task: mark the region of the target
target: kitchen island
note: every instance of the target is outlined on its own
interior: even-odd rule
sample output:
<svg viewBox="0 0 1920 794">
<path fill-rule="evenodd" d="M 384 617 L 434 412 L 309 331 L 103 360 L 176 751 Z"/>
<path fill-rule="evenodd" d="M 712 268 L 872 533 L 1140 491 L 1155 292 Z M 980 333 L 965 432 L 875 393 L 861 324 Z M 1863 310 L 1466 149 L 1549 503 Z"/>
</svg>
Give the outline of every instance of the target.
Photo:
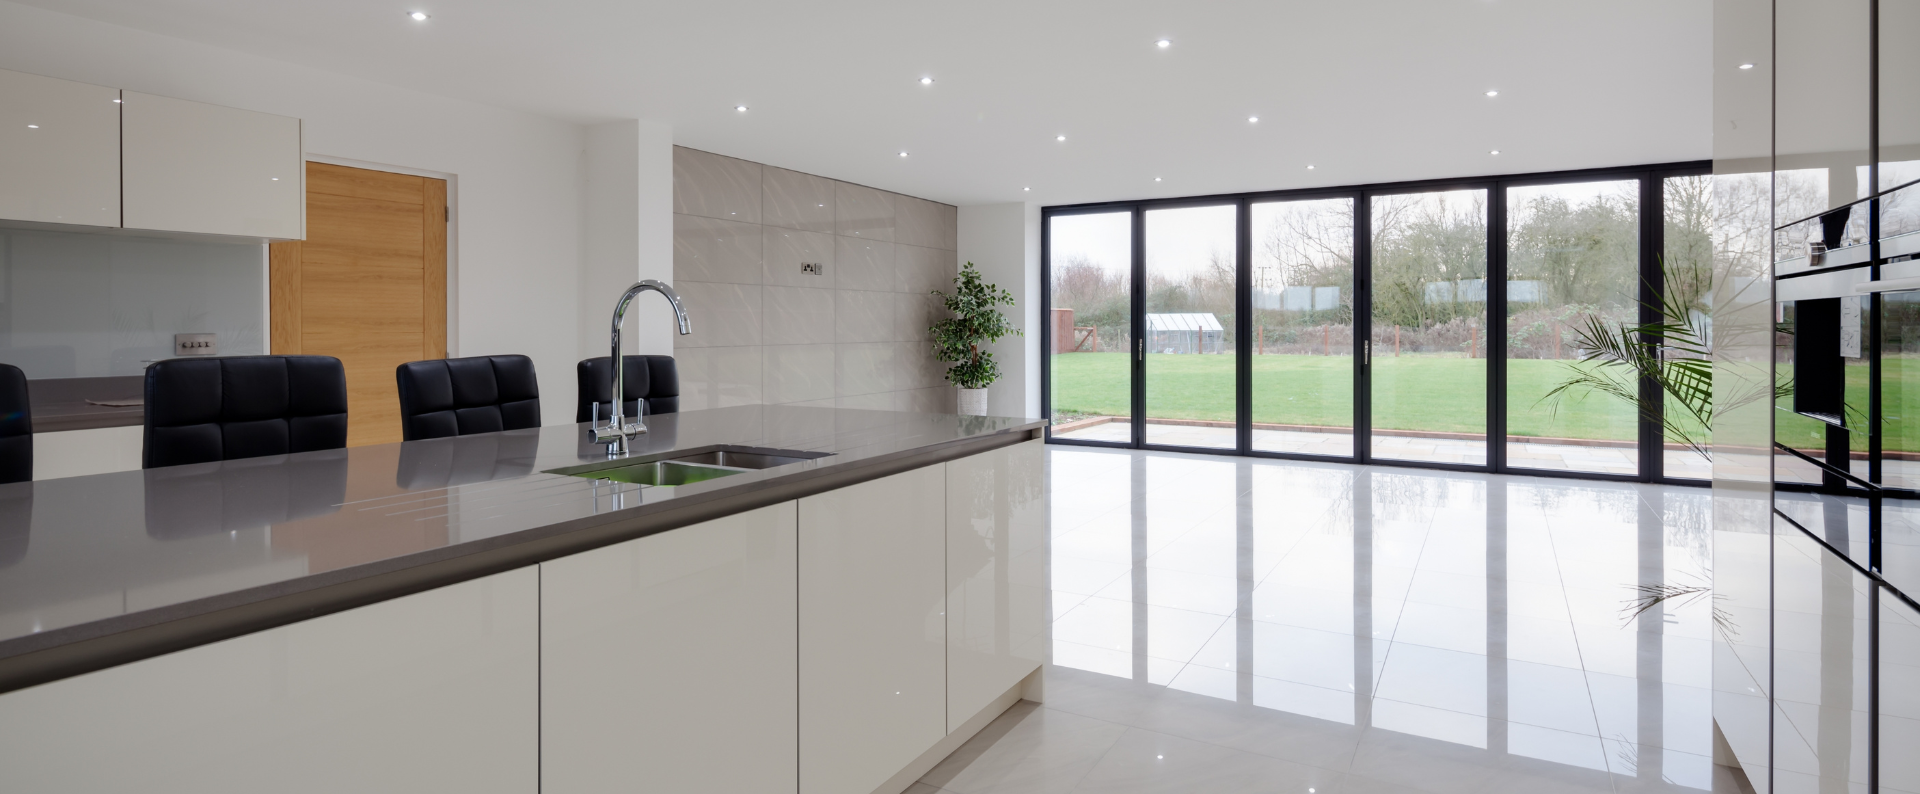
<svg viewBox="0 0 1920 794">
<path fill-rule="evenodd" d="M 1041 655 L 1046 502 L 1038 420 L 778 406 L 744 406 L 655 416 L 621 461 L 574 425 L 0 486 L 0 789 L 43 791 L 744 791 L 897 792 L 1020 697 Z M 679 460 L 714 478 L 605 476 L 604 468 Z"/>
</svg>

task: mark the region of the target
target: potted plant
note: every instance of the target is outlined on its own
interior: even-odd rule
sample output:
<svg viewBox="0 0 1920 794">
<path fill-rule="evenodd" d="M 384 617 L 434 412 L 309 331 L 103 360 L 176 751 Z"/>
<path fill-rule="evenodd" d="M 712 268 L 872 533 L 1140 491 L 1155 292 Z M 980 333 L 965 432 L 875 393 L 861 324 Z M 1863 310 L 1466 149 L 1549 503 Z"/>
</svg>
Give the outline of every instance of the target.
<svg viewBox="0 0 1920 794">
<path fill-rule="evenodd" d="M 999 375 L 992 353 L 981 348 L 1008 335 L 1021 335 L 995 307 L 1015 305 L 1011 294 L 995 285 L 983 282 L 973 263 L 969 261 L 954 280 L 956 287 L 951 295 L 935 290 L 930 294 L 941 299 L 944 307 L 952 316 L 937 322 L 928 329 L 933 341 L 935 359 L 952 365 L 946 371 L 946 379 L 959 389 L 958 413 L 962 415 L 986 415 L 987 388 Z"/>
</svg>

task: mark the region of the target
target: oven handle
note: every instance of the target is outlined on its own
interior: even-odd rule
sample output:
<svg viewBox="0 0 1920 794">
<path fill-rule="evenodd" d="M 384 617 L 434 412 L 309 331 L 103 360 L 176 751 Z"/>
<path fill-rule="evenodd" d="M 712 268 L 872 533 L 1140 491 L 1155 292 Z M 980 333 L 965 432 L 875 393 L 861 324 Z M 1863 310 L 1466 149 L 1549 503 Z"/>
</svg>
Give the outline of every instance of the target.
<svg viewBox="0 0 1920 794">
<path fill-rule="evenodd" d="M 1861 282 L 1853 285 L 1853 292 L 1860 294 L 1920 289 L 1920 277 Z"/>
</svg>

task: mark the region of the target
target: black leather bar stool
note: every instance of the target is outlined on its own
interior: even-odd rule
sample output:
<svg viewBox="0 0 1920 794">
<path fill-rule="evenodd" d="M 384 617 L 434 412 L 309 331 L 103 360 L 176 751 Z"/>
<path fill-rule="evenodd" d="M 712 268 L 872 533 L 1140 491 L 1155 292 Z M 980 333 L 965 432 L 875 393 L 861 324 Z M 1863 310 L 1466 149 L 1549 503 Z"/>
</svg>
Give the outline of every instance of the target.
<svg viewBox="0 0 1920 794">
<path fill-rule="evenodd" d="M 533 362 L 524 354 L 416 361 L 400 365 L 396 370 L 404 440 L 411 441 L 537 427 L 541 425 L 538 389 Z"/>
<path fill-rule="evenodd" d="M 623 355 L 622 360 L 625 371 L 623 416 L 630 417 L 678 412 L 680 391 L 674 357 L 659 355 Z M 594 419 L 594 404 L 599 403 L 599 420 L 604 423 L 611 415 L 612 368 L 611 356 L 583 359 L 577 366 L 578 388 L 577 422 L 588 422 Z"/>
<path fill-rule="evenodd" d="M 24 482 L 32 480 L 32 424 L 27 380 L 22 370 L 12 365 L 0 364 L 0 483 Z"/>
<path fill-rule="evenodd" d="M 152 363 L 145 371 L 145 423 L 143 469 L 339 448 L 345 448 L 348 424 L 346 386 L 342 363 L 334 357 L 305 355 L 264 355 L 170 359 Z"/>
</svg>

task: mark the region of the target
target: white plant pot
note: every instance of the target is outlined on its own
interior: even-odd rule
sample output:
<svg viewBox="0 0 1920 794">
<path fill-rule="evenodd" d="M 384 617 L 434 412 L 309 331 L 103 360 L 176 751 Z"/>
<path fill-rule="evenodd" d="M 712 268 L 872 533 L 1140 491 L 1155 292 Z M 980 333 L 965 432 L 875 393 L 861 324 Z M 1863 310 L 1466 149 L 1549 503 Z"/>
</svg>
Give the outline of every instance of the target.
<svg viewBox="0 0 1920 794">
<path fill-rule="evenodd" d="M 988 389 L 984 388 L 973 389 L 956 387 L 958 394 L 958 408 L 957 413 L 961 415 L 980 416 L 987 415 L 987 402 Z"/>
</svg>

